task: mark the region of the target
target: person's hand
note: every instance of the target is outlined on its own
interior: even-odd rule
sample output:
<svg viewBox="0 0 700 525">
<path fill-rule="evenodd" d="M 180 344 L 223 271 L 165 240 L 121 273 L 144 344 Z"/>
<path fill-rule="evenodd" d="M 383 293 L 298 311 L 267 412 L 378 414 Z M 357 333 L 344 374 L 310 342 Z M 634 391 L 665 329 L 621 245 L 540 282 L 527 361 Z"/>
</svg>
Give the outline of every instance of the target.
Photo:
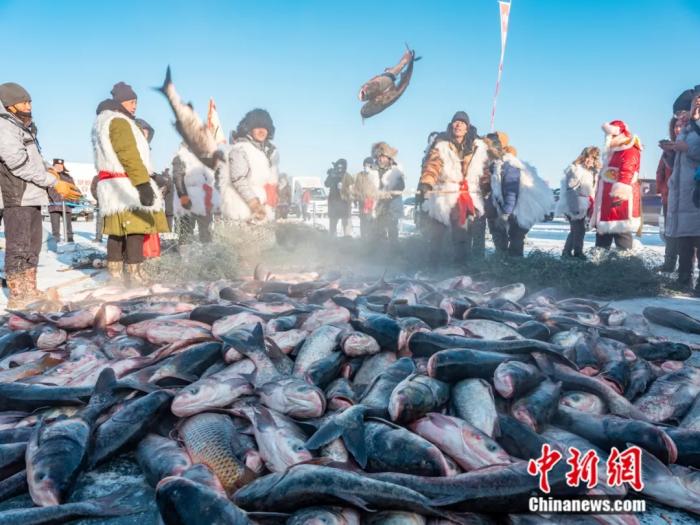
<svg viewBox="0 0 700 525">
<path fill-rule="evenodd" d="M 76 199 L 76 201 L 80 198 L 81 194 L 77 187 L 70 183 L 62 180 L 58 180 L 54 186 L 54 190 L 65 200 L 71 201 Z"/>
<path fill-rule="evenodd" d="M 139 196 L 140 203 L 144 206 L 152 206 L 155 200 L 155 194 L 149 182 L 145 182 L 136 186 Z"/>
<path fill-rule="evenodd" d="M 661 140 L 663 141 L 659 141 L 659 147 L 664 151 L 673 151 L 673 142 L 668 140 Z"/>
<path fill-rule="evenodd" d="M 265 220 L 267 216 L 265 208 L 257 198 L 255 198 L 248 202 L 248 205 L 252 215 L 252 219 L 257 221 L 261 221 Z"/>
<path fill-rule="evenodd" d="M 696 208 L 700 208 L 700 181 L 696 181 L 692 196 L 692 200 L 694 205 Z"/>
<path fill-rule="evenodd" d="M 674 151 L 683 153 L 687 152 L 689 148 L 687 143 L 683 141 L 677 141 L 672 144 L 672 148 L 670 148 Z"/>
<path fill-rule="evenodd" d="M 425 183 L 421 183 L 420 182 L 417 189 L 418 193 L 425 195 L 425 193 L 432 191 L 433 187 L 429 184 Z"/>
<path fill-rule="evenodd" d="M 179 198 L 181 206 L 186 210 L 190 210 L 192 206 L 191 200 L 190 200 L 189 196 L 185 195 L 184 195 Z"/>
</svg>

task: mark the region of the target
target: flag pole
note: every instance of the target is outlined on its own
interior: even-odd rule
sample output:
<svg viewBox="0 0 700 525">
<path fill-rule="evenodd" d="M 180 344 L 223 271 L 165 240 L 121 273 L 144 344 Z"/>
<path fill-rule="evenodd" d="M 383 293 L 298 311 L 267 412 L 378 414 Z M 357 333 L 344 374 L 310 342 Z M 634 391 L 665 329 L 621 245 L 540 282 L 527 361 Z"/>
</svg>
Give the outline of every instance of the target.
<svg viewBox="0 0 700 525">
<path fill-rule="evenodd" d="M 509 19 L 511 4 L 511 0 L 499 0 L 500 25 L 501 29 L 501 51 L 496 85 L 493 100 L 491 116 L 491 131 L 494 131 L 495 116 L 498 96 L 500 90 L 500 86 L 503 69 L 507 37 Z"/>
</svg>

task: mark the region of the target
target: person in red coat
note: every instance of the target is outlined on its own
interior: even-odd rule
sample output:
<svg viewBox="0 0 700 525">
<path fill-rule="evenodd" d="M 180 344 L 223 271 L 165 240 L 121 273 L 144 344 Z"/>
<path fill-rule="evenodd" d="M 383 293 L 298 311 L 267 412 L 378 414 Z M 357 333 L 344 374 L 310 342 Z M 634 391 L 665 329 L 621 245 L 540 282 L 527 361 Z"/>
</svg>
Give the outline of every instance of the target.
<svg viewBox="0 0 700 525">
<path fill-rule="evenodd" d="M 592 226 L 596 229 L 596 247 L 610 248 L 614 239 L 617 248 L 625 250 L 633 248 L 633 233 L 637 232 L 641 225 L 641 203 L 639 173 L 642 146 L 638 137 L 631 134 L 624 122 L 619 119 L 602 125 L 606 138 L 606 156 L 597 183 L 593 215 L 591 221 Z"/>
</svg>

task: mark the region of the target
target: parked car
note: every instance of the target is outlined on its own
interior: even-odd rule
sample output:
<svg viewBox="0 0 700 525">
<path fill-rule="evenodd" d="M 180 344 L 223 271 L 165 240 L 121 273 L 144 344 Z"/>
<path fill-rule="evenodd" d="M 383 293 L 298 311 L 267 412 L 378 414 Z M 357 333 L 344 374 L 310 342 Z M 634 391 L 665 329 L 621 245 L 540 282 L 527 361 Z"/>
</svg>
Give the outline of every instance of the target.
<svg viewBox="0 0 700 525">
<path fill-rule="evenodd" d="M 653 179 L 644 179 L 640 181 L 641 187 L 643 223 L 649 225 L 660 226 L 659 219 L 662 212 L 662 205 L 661 196 L 657 194 L 656 187 L 656 181 Z"/>
<path fill-rule="evenodd" d="M 82 201 L 76 206 L 72 208 L 72 220 L 76 221 L 81 218 L 88 222 L 94 220 L 95 213 L 95 209 L 94 205 L 87 201 Z"/>
</svg>

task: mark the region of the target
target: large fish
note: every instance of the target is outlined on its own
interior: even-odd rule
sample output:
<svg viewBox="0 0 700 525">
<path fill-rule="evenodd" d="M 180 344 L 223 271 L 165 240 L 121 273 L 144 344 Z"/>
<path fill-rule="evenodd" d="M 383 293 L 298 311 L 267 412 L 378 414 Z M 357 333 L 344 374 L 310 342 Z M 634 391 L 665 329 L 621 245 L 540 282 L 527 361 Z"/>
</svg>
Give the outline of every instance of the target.
<svg viewBox="0 0 700 525">
<path fill-rule="evenodd" d="M 193 462 L 206 464 L 220 480 L 227 493 L 231 494 L 239 487 L 243 485 L 253 477 L 242 461 L 236 455 L 232 442 L 237 439 L 237 431 L 230 417 L 224 414 L 204 413 L 192 417 L 186 420 L 179 430 L 180 436 Z"/>
<path fill-rule="evenodd" d="M 654 323 L 679 330 L 687 333 L 700 334 L 700 321 L 688 315 L 678 311 L 660 307 L 647 307 L 642 311 L 645 318 Z"/>
<path fill-rule="evenodd" d="M 490 384 L 482 379 L 466 379 L 457 383 L 452 387 L 450 408 L 452 413 L 478 429 L 489 437 L 494 438 L 498 432 L 498 416 L 493 391 Z"/>
<path fill-rule="evenodd" d="M 397 101 L 400 96 L 405 92 L 410 82 L 413 72 L 414 62 L 421 58 L 415 56 L 415 51 L 408 49 L 397 66 L 387 70 L 384 74 L 376 76 L 363 85 L 359 93 L 359 100 L 365 102 L 361 110 L 361 114 L 364 119 L 378 114 Z M 405 67 L 398 84 L 395 84 L 395 76 Z"/>
<path fill-rule="evenodd" d="M 142 471 L 148 483 L 154 487 L 163 479 L 169 476 L 173 476 L 180 475 L 192 465 L 192 461 L 186 451 L 182 448 L 173 440 L 154 434 L 150 434 L 141 440 L 136 451 L 136 456 Z"/>
<path fill-rule="evenodd" d="M 198 116 L 190 105 L 184 103 L 177 92 L 172 81 L 170 65 L 167 67 L 165 80 L 162 86 L 154 89 L 162 93 L 167 99 L 175 115 L 176 120 L 175 127 L 193 154 L 208 167 L 213 168 L 216 164 L 217 145 L 214 136 Z"/>
<path fill-rule="evenodd" d="M 399 383 L 391 394 L 388 409 L 391 420 L 395 422 L 406 423 L 416 420 L 429 412 L 437 411 L 449 400 L 450 386 L 441 381 L 422 375 L 412 374 Z"/>
</svg>

